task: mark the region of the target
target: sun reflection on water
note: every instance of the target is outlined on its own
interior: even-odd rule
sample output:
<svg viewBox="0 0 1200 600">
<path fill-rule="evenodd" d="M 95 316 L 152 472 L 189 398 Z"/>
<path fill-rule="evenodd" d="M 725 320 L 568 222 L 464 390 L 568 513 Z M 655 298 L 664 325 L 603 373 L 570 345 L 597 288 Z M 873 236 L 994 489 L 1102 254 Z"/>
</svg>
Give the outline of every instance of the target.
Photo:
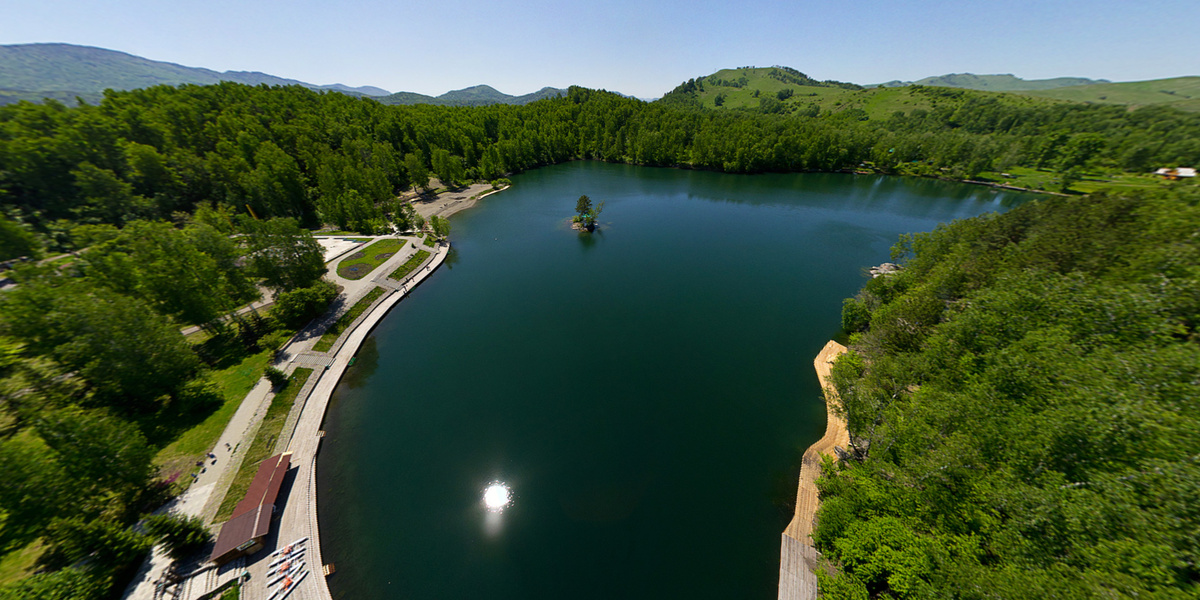
<svg viewBox="0 0 1200 600">
<path fill-rule="evenodd" d="M 510 490 L 507 485 L 502 482 L 497 481 L 492 483 L 484 490 L 483 499 L 484 505 L 489 512 L 501 512 L 512 503 L 512 495 Z"/>
</svg>

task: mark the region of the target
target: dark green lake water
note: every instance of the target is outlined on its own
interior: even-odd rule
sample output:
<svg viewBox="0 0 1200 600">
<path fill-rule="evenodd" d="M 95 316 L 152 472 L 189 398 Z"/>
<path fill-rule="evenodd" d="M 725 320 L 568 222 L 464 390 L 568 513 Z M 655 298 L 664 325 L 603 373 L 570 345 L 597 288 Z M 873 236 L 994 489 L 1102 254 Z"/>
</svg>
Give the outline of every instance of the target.
<svg viewBox="0 0 1200 600">
<path fill-rule="evenodd" d="M 514 187 L 451 219 L 454 248 L 449 263 L 396 307 L 371 336 L 331 403 L 319 465 L 318 500 L 324 559 L 338 566 L 330 581 L 335 597 L 348 599 L 775 598 L 780 535 L 790 516 L 799 456 L 824 430 L 825 414 L 811 359 L 838 332 L 841 301 L 863 285 L 863 268 L 885 262 L 899 233 L 931 230 L 937 223 L 1008 208 L 1031 197 L 968 185 L 926 180 L 832 174 L 746 176 L 577 162 L 540 169 L 513 177 Z M 569 230 L 566 223 L 581 193 L 605 202 L 601 231 L 590 236 Z M 516 501 L 499 516 L 483 510 L 481 492 L 494 479 L 510 484 Z"/>
</svg>

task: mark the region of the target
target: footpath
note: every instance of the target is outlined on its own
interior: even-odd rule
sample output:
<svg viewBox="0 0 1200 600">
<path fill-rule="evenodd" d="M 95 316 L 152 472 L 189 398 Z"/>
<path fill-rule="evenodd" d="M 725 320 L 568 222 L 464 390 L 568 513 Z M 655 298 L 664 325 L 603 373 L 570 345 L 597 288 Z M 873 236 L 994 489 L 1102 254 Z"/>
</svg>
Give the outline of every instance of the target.
<svg viewBox="0 0 1200 600">
<path fill-rule="evenodd" d="M 781 536 L 781 555 L 778 600 L 817 600 L 817 554 L 810 537 L 819 499 L 815 482 L 821 471 L 822 455 L 833 455 L 835 448 L 848 448 L 849 437 L 845 422 L 835 411 L 836 392 L 829 382 L 830 368 L 835 359 L 848 349 L 835 341 L 829 341 L 813 361 L 826 400 L 827 426 L 824 436 L 804 452 L 799 478 L 796 504 L 793 518 Z"/>
<path fill-rule="evenodd" d="M 290 485 L 286 483 L 277 508 L 278 519 L 266 541 L 266 547 L 250 557 L 238 559 L 216 569 L 211 565 L 198 565 L 180 580 L 167 578 L 172 560 L 157 546 L 123 596 L 128 600 L 202 600 L 234 579 L 247 577 L 240 596 L 244 600 L 266 599 L 267 558 L 278 546 L 303 537 L 310 537 L 308 563 L 311 576 L 304 578 L 288 596 L 289 600 L 331 600 L 320 552 L 316 507 L 316 457 L 323 434 L 320 428 L 329 398 L 361 344 L 386 313 L 443 263 L 450 249 L 447 243 L 426 247 L 420 238 L 400 237 L 409 243 L 361 280 L 348 280 L 337 275 L 337 264 L 342 256 L 387 236 L 372 237 L 345 251 L 338 251 L 327 264 L 327 277 L 344 289 L 327 317 L 297 333 L 278 355 L 274 365 L 289 374 L 300 366 L 315 369 L 298 395 L 275 447 L 275 453 L 291 451 L 293 468 Z M 158 511 L 200 516 L 211 523 L 273 397 L 270 384 L 263 378 L 246 397 L 220 437 L 198 478 L 186 492 Z M 385 292 L 346 329 L 328 352 L 317 352 L 312 347 L 337 318 L 378 285 Z M 401 282 L 387 277 L 419 250 L 431 251 L 431 255 Z"/>
</svg>

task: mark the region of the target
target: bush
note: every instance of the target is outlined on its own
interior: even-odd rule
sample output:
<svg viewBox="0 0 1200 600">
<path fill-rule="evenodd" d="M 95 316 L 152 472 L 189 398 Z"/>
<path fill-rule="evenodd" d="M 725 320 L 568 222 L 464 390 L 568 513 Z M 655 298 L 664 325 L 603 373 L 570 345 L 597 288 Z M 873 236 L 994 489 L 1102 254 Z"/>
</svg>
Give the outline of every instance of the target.
<svg viewBox="0 0 1200 600">
<path fill-rule="evenodd" d="M 492 180 L 491 184 L 494 189 L 498 189 L 502 187 L 510 186 L 512 181 L 507 178 L 497 178 L 499 179 Z"/>
<path fill-rule="evenodd" d="M 164 544 L 169 555 L 176 560 L 182 560 L 201 548 L 211 540 L 212 536 L 202 519 L 194 516 L 188 517 L 172 514 L 148 516 L 143 523 L 148 533 Z"/>
<path fill-rule="evenodd" d="M 279 351 L 283 346 L 291 337 L 290 331 L 283 330 L 275 331 L 263 336 L 258 343 L 259 347 L 265 350 Z"/>
<path fill-rule="evenodd" d="M 268 366 L 265 370 L 265 376 L 272 384 L 275 389 L 280 389 L 286 385 L 288 381 L 287 375 L 279 369 L 273 366 Z"/>
<path fill-rule="evenodd" d="M 311 286 L 277 294 L 272 308 L 270 312 L 271 316 L 286 327 L 295 328 L 301 327 L 314 318 L 322 314 L 337 295 L 337 289 L 332 283 L 325 280 L 321 280 Z"/>
<path fill-rule="evenodd" d="M 220 390 L 210 377 L 203 375 L 184 384 L 173 396 L 173 400 L 181 414 L 205 414 L 214 410 L 222 405 L 224 401 Z"/>
<path fill-rule="evenodd" d="M 849 333 L 858 332 L 866 329 L 870 322 L 871 314 L 863 301 L 853 298 L 846 298 L 843 302 L 841 321 L 843 330 Z"/>
<path fill-rule="evenodd" d="M 103 572 L 113 572 L 141 560 L 149 550 L 152 544 L 150 540 L 118 522 L 74 516 L 66 519 L 57 519 L 47 527 L 44 539 L 51 548 L 42 559 L 45 565 L 55 568 L 63 568 L 86 559 Z"/>
</svg>

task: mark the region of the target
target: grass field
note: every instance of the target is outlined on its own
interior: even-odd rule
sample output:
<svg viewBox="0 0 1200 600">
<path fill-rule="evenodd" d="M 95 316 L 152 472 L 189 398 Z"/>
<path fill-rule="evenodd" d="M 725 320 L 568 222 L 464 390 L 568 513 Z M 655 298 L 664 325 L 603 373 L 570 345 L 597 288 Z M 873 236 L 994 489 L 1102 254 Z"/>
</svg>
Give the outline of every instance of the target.
<svg viewBox="0 0 1200 600">
<path fill-rule="evenodd" d="M 322 336 L 312 349 L 318 352 L 326 352 L 331 348 L 343 331 L 351 325 L 356 318 L 360 315 L 378 298 L 385 292 L 383 287 L 375 287 L 337 320 Z"/>
<path fill-rule="evenodd" d="M 802 114 L 814 106 L 822 113 L 832 113 L 861 108 L 871 120 L 885 118 L 897 111 L 927 110 L 941 105 L 961 102 L 952 98 L 932 96 L 912 87 L 874 88 L 860 90 L 788 83 L 770 76 L 771 68 L 741 68 L 723 70 L 695 80 L 703 83 L 703 88 L 696 91 L 696 97 L 702 107 L 719 110 L 758 109 L 764 98 L 778 99 L 779 92 L 790 88 L 793 95 L 782 100 L 786 112 Z M 1134 107 L 1159 104 L 1166 104 L 1182 110 L 1200 111 L 1200 77 L 1192 76 L 1146 81 L 1081 85 L 1038 90 L 1004 92 L 961 89 L 968 95 L 986 95 L 1016 106 L 1030 106 L 1061 102 L 1076 102 L 1122 104 Z M 742 87 L 716 84 L 722 82 L 741 82 Z M 717 96 L 722 96 L 723 103 L 717 106 Z"/>
<path fill-rule="evenodd" d="M 1025 91 L 1012 93 L 1029 96 L 1081 102 L 1130 105 L 1135 106 L 1166 104 L 1182 110 L 1200 111 L 1200 76 L 1190 76 L 1146 81 L 1096 84 L 1065 87 L 1047 90 Z"/>
<path fill-rule="evenodd" d="M 1168 182 L 1152 174 L 1142 174 L 1089 172 L 1083 174 L 1083 178 L 1072 185 L 1070 189 L 1073 193 L 1089 193 L 1107 189 L 1118 190 L 1163 188 L 1172 185 L 1181 185 L 1177 183 Z M 985 173 L 980 180 L 998 182 L 1030 189 L 1056 191 L 1059 173 L 1022 167 L 1013 167 L 1005 172 L 1013 177 L 1005 177 L 998 173 Z"/>
<path fill-rule="evenodd" d="M 770 75 L 772 68 L 741 68 L 723 70 L 696 80 L 705 82 L 702 90 L 697 90 L 696 97 L 702 107 L 716 110 L 758 109 L 764 98 L 778 99 L 778 94 L 786 89 L 792 89 L 792 95 L 782 100 L 785 111 L 794 114 L 802 114 L 814 108 L 821 113 L 835 113 L 856 109 L 862 109 L 870 119 L 884 119 L 898 111 L 928 110 L 945 103 L 958 103 L 962 100 L 928 95 L 910 87 L 855 89 L 786 83 Z M 1030 106 L 1063 101 L 1050 98 L 1039 98 L 1009 93 L 966 90 L 966 94 L 979 94 L 998 98 L 1004 102 L 1020 106 Z M 733 82 L 744 78 L 742 87 L 713 84 L 718 81 Z M 718 95 L 723 96 L 723 103 L 718 107 L 716 100 Z"/>
<path fill-rule="evenodd" d="M 162 478 L 189 472 L 194 466 L 193 462 L 211 450 L 242 401 L 263 375 L 265 368 L 270 363 L 271 352 L 266 350 L 247 356 L 240 361 L 223 369 L 213 371 L 212 375 L 223 400 L 222 405 L 198 424 L 185 430 L 156 454 L 154 462 Z"/>
<path fill-rule="evenodd" d="M 363 249 L 356 252 L 340 262 L 337 269 L 338 275 L 346 279 L 357 280 L 366 276 L 405 245 L 407 241 L 399 239 L 385 239 L 379 240 Z"/>
<path fill-rule="evenodd" d="M 401 280 L 423 263 L 430 255 L 430 251 L 420 250 L 407 261 L 388 276 L 392 279 Z"/>
<path fill-rule="evenodd" d="M 46 549 L 40 538 L 0 556 L 0 586 L 19 580 L 33 573 L 38 559 Z"/>
<path fill-rule="evenodd" d="M 304 368 L 297 368 L 290 377 L 285 388 L 275 395 L 252 441 L 247 449 L 238 472 L 227 491 L 215 518 L 217 522 L 227 520 L 238 503 L 244 496 L 257 471 L 259 463 L 270 456 L 291 409 L 299 393 L 312 373 L 312 369 Z"/>
<path fill-rule="evenodd" d="M 427 235 L 423 241 L 423 245 L 428 247 L 432 247 L 436 245 L 436 241 L 432 235 Z"/>
</svg>

